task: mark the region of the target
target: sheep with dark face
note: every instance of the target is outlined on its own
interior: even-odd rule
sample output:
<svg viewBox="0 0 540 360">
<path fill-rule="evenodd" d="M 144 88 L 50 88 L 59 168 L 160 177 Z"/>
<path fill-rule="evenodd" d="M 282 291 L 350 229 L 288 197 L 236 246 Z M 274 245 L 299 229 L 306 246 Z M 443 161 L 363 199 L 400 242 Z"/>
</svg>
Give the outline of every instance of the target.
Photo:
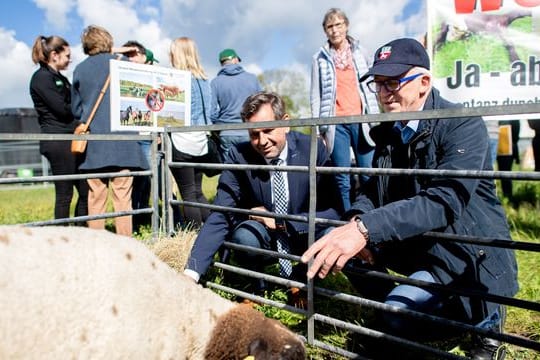
<svg viewBox="0 0 540 360">
<path fill-rule="evenodd" d="M 304 359 L 306 355 L 302 341 L 277 321 L 266 318 L 259 312 L 248 306 L 235 304 L 200 286 L 171 269 L 138 241 L 104 231 L 72 227 L 25 228 L 14 226 L 1 226 L 0 234 L 0 359 L 239 359 L 243 359 L 251 355 L 257 360 L 268 359 Z"/>
</svg>

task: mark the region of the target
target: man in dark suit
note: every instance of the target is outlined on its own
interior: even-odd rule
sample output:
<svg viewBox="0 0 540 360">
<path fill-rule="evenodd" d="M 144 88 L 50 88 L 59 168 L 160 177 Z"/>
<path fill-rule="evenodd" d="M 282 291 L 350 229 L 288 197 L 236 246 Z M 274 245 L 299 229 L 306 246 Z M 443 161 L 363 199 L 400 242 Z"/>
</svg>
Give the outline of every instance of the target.
<svg viewBox="0 0 540 360">
<path fill-rule="evenodd" d="M 306 222 L 293 221 L 232 213 L 213 212 L 205 222 L 195 242 L 184 273 L 197 281 L 207 270 L 215 253 L 226 240 L 259 248 L 290 252 L 300 254 L 307 249 L 307 238 L 308 226 Z M 297 172 L 254 170 L 225 170 L 220 177 L 217 194 L 214 204 L 226 207 L 258 210 L 307 216 L 309 205 L 309 174 L 305 172 Z M 288 126 L 278 128 L 257 128 L 249 130 L 250 141 L 238 145 L 232 148 L 227 163 L 262 165 L 274 164 L 280 159 L 281 165 L 298 166 L 305 166 L 309 165 L 310 137 L 294 131 L 289 132 Z M 246 122 L 256 122 L 288 119 L 282 99 L 274 93 L 260 92 L 247 98 L 242 108 L 242 119 Z M 317 182 L 318 193 L 317 200 L 317 218 L 339 219 L 339 198 L 331 175 L 318 175 Z M 251 269 L 261 270 L 262 264 L 259 256 L 238 251 L 238 260 Z M 280 261 L 280 274 L 286 277 L 295 278 L 296 273 L 305 278 L 305 271 L 293 269 L 292 273 L 290 265 Z M 280 212 L 276 182 L 278 178 L 284 177 L 284 186 L 280 189 L 285 196 L 284 210 Z M 317 165 L 321 166 L 327 163 L 328 155 L 323 143 L 319 142 L 317 158 Z M 317 224 L 316 236 L 324 233 L 327 227 Z"/>
</svg>

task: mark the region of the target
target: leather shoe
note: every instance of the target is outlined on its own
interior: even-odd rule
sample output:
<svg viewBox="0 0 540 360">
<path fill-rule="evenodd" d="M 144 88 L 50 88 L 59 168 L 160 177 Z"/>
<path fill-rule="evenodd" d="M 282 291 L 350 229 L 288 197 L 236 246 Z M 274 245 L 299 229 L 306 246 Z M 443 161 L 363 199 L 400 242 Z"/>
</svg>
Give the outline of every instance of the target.
<svg viewBox="0 0 540 360">
<path fill-rule="evenodd" d="M 501 342 L 497 340 L 489 338 L 479 338 L 476 342 L 476 346 L 471 350 L 470 355 L 473 360 L 504 360 L 506 353 L 506 346 Z"/>
</svg>

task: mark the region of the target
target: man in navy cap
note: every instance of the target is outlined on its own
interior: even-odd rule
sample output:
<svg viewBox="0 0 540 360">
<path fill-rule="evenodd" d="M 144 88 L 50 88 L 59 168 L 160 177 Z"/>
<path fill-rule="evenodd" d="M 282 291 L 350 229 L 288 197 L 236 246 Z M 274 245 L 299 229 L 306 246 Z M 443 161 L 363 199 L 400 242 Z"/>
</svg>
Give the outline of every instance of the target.
<svg viewBox="0 0 540 360">
<path fill-rule="evenodd" d="M 225 49 L 219 53 L 218 59 L 222 67 L 218 73 L 217 77 L 212 80 L 211 85 L 212 100 L 211 107 L 211 119 L 213 124 L 222 124 L 243 123 L 240 114 L 244 101 L 251 95 L 262 90 L 261 86 L 257 78 L 253 73 L 246 72 L 240 64 L 241 60 L 234 49 Z M 220 145 L 223 160 L 227 158 L 230 147 L 236 144 L 249 141 L 249 136 L 247 130 L 224 130 L 219 133 Z"/>
<path fill-rule="evenodd" d="M 448 176 L 371 176 L 371 178 L 346 216 L 350 223 L 335 229 L 312 245 L 301 258 L 305 262 L 314 259 L 307 276 L 324 278 L 329 272 L 341 271 L 349 260 L 354 258 L 344 271 L 358 266 L 385 272 L 389 269 L 414 280 L 450 286 L 460 289 L 477 291 L 481 296 L 473 296 L 403 284 L 397 285 L 383 280 L 349 275 L 350 280 L 364 296 L 398 307 L 444 317 L 500 332 L 504 322 L 505 308 L 499 304 L 486 301 L 483 295 L 514 296 L 518 289 L 516 260 L 512 250 L 425 235 L 430 232 L 495 239 L 510 239 L 506 216 L 496 195 L 494 181 L 490 179 L 457 178 Z M 448 170 L 492 170 L 487 130 L 481 117 L 465 117 L 385 122 L 372 129 L 370 133 L 376 144 L 373 166 L 380 168 Z M 423 46 L 416 39 L 396 39 L 376 50 L 373 66 L 361 78 L 361 82 L 369 79 L 368 88 L 377 95 L 383 112 L 410 112 L 458 107 L 441 97 L 438 91 L 432 87 L 429 58 Z M 440 325 L 421 321 L 395 313 L 385 312 L 382 318 L 383 329 L 401 336 L 422 335 L 448 335 Z M 469 355 L 474 359 L 503 359 L 506 351 L 499 341 L 486 337 L 479 337 Z"/>
</svg>

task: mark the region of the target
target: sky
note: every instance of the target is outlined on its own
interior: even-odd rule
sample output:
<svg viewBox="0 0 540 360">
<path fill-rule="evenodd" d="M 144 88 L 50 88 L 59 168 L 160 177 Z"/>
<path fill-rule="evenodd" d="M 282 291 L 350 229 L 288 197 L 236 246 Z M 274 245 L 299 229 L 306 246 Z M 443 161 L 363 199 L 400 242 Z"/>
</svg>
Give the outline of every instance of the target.
<svg viewBox="0 0 540 360">
<path fill-rule="evenodd" d="M 92 24 L 103 26 L 113 35 L 115 47 L 129 40 L 137 40 L 153 51 L 161 66 L 169 67 L 168 50 L 172 40 L 181 36 L 188 36 L 196 41 L 205 68 L 210 78 L 214 77 L 219 69 L 218 54 L 223 48 L 235 48 L 245 69 L 258 74 L 271 69 L 290 69 L 309 74 L 312 56 L 326 40 L 322 27 L 323 16 L 330 7 L 338 7 L 346 12 L 350 21 L 349 34 L 358 39 L 370 54 L 386 42 L 399 37 L 411 37 L 420 38 L 426 31 L 426 0 L 275 0 L 271 1 L 241 0 L 19 0 L 0 2 L 0 68 L 2 72 L 0 84 L 0 108 L 33 107 L 28 91 L 29 78 L 38 67 L 31 62 L 31 51 L 34 40 L 40 35 L 58 35 L 66 39 L 71 45 L 73 63 L 64 73 L 70 80 L 75 66 L 85 58 L 80 45 L 80 35 L 85 26 Z"/>
</svg>

